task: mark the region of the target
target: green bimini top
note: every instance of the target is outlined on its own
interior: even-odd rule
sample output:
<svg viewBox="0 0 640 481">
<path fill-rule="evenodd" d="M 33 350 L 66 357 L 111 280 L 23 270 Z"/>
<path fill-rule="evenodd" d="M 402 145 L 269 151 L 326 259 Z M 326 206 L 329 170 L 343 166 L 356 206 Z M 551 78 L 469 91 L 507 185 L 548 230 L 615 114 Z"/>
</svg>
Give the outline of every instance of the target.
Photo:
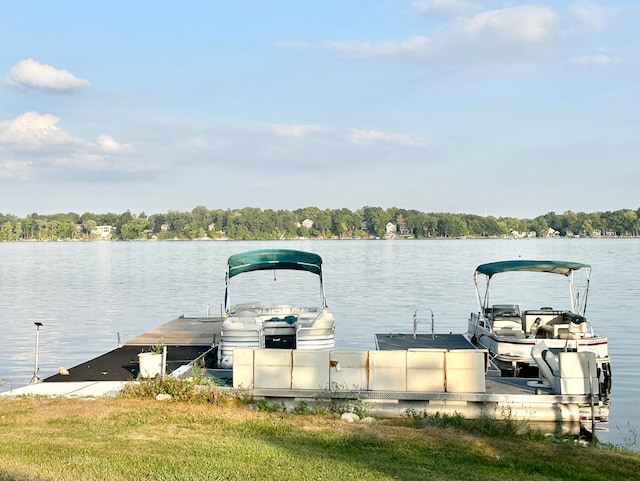
<svg viewBox="0 0 640 481">
<path fill-rule="evenodd" d="M 542 272 L 560 274 L 568 276 L 574 271 L 585 268 L 590 268 L 591 266 L 587 264 L 573 262 L 561 261 L 535 260 L 511 260 L 482 264 L 476 268 L 476 275 L 480 273 L 488 276 L 489 278 L 498 273 L 518 271 L 535 272 Z"/>
<path fill-rule="evenodd" d="M 228 277 L 230 278 L 242 273 L 258 270 L 286 269 L 307 271 L 321 276 L 322 258 L 316 254 L 302 251 L 287 249 L 261 249 L 237 254 L 233 255 L 228 258 Z"/>
</svg>

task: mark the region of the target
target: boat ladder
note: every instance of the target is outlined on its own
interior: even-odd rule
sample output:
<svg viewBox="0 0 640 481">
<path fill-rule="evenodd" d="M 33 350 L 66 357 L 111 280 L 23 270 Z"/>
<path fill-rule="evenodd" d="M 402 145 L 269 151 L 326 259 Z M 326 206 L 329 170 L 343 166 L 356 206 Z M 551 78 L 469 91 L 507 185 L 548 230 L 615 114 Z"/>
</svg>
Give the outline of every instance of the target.
<svg viewBox="0 0 640 481">
<path fill-rule="evenodd" d="M 416 309 L 413 316 L 413 339 L 416 339 L 417 329 L 418 324 L 429 324 L 430 322 L 431 328 L 431 333 L 432 339 L 435 339 L 434 326 L 434 313 L 432 309 L 428 308 L 426 310 L 430 312 L 430 320 L 418 320 L 418 310 Z"/>
</svg>

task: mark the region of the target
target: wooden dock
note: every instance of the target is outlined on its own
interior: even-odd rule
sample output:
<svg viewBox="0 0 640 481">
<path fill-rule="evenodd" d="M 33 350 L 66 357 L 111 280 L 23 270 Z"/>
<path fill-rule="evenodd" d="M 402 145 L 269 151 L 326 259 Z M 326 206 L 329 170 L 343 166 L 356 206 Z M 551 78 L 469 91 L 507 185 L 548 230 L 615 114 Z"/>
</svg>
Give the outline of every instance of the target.
<svg viewBox="0 0 640 481">
<path fill-rule="evenodd" d="M 221 326 L 224 318 L 218 317 L 206 317 L 190 318 L 180 317 L 141 334 L 127 341 L 120 347 L 81 364 L 67 369 L 68 374 L 56 374 L 43 380 L 46 383 L 53 383 L 91 381 L 127 381 L 138 378 L 139 372 L 138 354 L 142 352 L 149 352 L 154 345 L 161 344 L 167 347 L 167 373 L 171 373 L 176 369 L 206 355 L 220 338 Z"/>
<path fill-rule="evenodd" d="M 212 345 L 216 343 L 220 340 L 221 327 L 224 317 L 198 317 L 192 318 L 180 317 L 143 333 L 125 342 L 125 345 L 134 346 L 150 346 L 160 343 L 169 346 L 181 346 Z"/>
</svg>

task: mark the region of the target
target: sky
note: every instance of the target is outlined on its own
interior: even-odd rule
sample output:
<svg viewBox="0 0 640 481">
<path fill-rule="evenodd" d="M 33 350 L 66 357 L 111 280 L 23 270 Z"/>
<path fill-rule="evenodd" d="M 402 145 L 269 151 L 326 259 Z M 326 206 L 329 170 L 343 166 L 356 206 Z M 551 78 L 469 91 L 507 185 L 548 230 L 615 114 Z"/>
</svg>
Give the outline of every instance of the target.
<svg viewBox="0 0 640 481">
<path fill-rule="evenodd" d="M 164 213 L 171 210 L 256 208 L 265 209 L 395 207 L 423 211 L 531 218 L 550 212 L 593 212 L 640 208 L 637 185 L 640 178 L 640 43 L 637 38 L 640 4 L 636 0 L 588 1 L 399 0 L 245 1 L 67 1 L 49 2 L 0 0 L 0 209 L 0 213 L 17 215 L 65 213 Z"/>
</svg>

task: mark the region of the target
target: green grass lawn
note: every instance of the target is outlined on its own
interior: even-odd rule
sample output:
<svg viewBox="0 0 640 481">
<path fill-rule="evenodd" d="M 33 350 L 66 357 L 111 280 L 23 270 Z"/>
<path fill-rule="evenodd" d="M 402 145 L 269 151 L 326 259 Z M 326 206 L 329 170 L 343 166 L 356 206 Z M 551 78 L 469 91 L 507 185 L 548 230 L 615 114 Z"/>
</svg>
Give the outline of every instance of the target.
<svg viewBox="0 0 640 481">
<path fill-rule="evenodd" d="M 553 438 L 533 440 L 503 435 L 491 437 L 464 428 L 436 427 L 407 418 L 402 420 L 378 420 L 370 424 L 343 422 L 335 413 L 293 414 L 252 409 L 238 402 L 196 403 L 120 397 L 105 399 L 0 398 L 0 481 L 17 480 L 316 480 L 547 480 L 640 480 L 640 456 L 634 453 L 600 446 L 586 446 Z"/>
</svg>

